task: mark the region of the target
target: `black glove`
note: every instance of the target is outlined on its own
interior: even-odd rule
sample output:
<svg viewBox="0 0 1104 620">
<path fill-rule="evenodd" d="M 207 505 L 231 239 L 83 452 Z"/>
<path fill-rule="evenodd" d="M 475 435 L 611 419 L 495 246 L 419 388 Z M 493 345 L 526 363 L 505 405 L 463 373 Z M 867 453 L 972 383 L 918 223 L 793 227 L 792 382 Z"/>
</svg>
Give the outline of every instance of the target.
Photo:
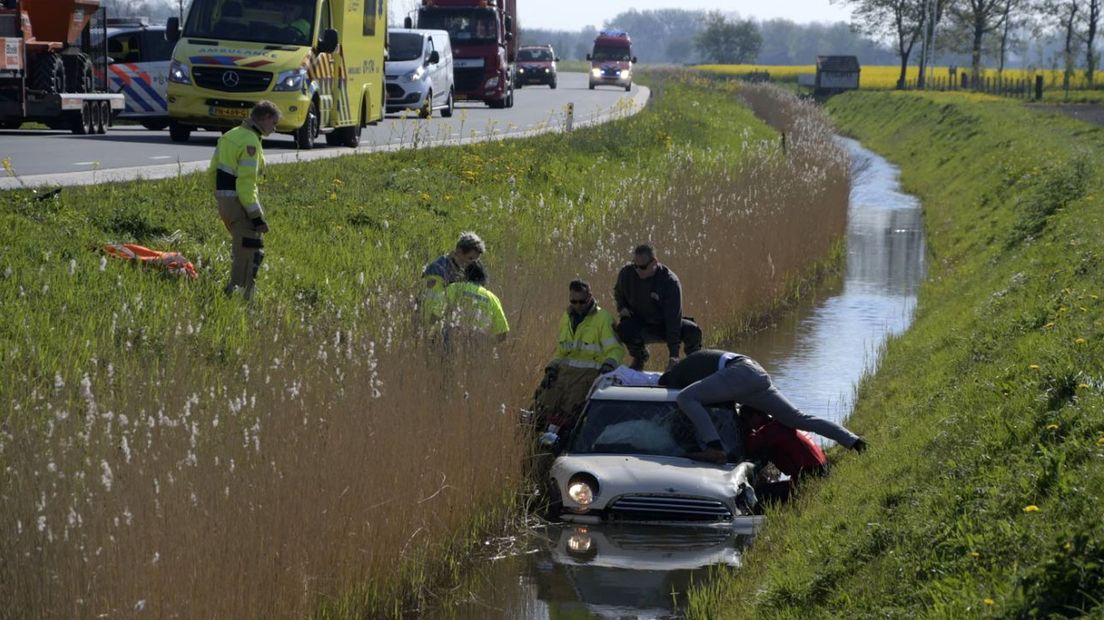
<svg viewBox="0 0 1104 620">
<path fill-rule="evenodd" d="M 269 232 L 269 228 L 263 217 L 251 218 L 251 222 L 257 230 L 258 232 L 265 233 Z"/>
<path fill-rule="evenodd" d="M 607 361 L 601 365 L 599 370 L 600 374 L 606 374 L 615 370 L 616 366 L 612 363 Z"/>
<path fill-rule="evenodd" d="M 558 376 L 558 366 L 549 366 L 545 368 L 545 374 L 540 386 L 543 389 L 549 389 L 555 382 Z"/>
</svg>

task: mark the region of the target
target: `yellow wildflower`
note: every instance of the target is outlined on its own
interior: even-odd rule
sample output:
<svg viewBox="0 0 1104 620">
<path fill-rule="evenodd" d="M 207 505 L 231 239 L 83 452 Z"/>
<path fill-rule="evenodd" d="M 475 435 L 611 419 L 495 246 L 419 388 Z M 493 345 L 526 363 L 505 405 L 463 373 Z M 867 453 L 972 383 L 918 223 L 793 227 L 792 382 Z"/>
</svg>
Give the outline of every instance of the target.
<svg viewBox="0 0 1104 620">
<path fill-rule="evenodd" d="M 1051 423 L 1053 424 L 1048 424 L 1046 427 L 1047 430 L 1056 430 L 1060 427 L 1059 426 L 1058 424 Z"/>
<path fill-rule="evenodd" d="M 1023 508 L 1023 512 L 1028 513 L 1038 512 L 1040 510 L 1038 506 L 1036 505 L 1029 505 Z"/>
<path fill-rule="evenodd" d="M 1070 542 L 1066 542 L 1063 547 L 1067 552 L 1072 550 L 1072 545 Z"/>
<path fill-rule="evenodd" d="M 1081 345 L 1086 344 L 1087 340 L 1084 338 L 1080 338 L 1080 337 L 1075 339 L 1074 343 L 1078 345 Z"/>
<path fill-rule="evenodd" d="M 974 558 L 978 558 L 980 555 L 978 552 L 974 551 L 972 552 L 970 552 L 969 555 Z"/>
<path fill-rule="evenodd" d="M 1036 370 L 1037 370 L 1041 368 L 1040 365 L 1036 364 L 1031 364 L 1030 366 L 1029 364 L 1029 369 Z"/>
<path fill-rule="evenodd" d="M 983 600 L 983 601 L 985 605 L 994 605 L 995 603 L 994 599 L 988 597 Z"/>
</svg>

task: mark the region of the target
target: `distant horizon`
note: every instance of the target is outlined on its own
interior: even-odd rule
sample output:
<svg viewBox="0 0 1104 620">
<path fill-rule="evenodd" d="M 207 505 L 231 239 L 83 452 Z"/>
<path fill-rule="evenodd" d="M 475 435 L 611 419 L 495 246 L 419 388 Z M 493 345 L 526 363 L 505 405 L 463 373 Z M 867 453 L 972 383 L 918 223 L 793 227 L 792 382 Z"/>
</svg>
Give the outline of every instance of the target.
<svg viewBox="0 0 1104 620">
<path fill-rule="evenodd" d="M 764 3 L 753 0 L 724 0 L 712 3 L 683 3 L 672 0 L 603 0 L 597 3 L 580 0 L 563 0 L 556 3 L 534 2 L 519 0 L 518 18 L 521 28 L 568 31 L 578 31 L 588 26 L 599 28 L 618 15 L 633 9 L 640 11 L 650 10 L 671 9 L 735 12 L 742 18 L 762 21 L 781 18 L 804 24 L 850 22 L 850 10 L 843 6 L 830 4 L 829 0 L 787 0 L 783 2 Z M 393 12 L 390 19 L 402 24 L 403 17 L 420 4 L 420 0 L 394 0 L 391 4 Z"/>
</svg>

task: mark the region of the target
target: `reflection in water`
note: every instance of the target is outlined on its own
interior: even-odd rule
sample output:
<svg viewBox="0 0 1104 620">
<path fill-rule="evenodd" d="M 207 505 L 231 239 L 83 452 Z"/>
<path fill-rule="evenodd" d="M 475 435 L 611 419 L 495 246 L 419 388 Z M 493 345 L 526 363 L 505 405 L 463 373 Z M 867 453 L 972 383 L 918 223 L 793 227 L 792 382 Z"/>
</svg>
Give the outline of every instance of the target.
<svg viewBox="0 0 1104 620">
<path fill-rule="evenodd" d="M 924 275 L 924 239 L 919 202 L 899 190 L 896 169 L 852 140 L 841 140 L 853 159 L 853 178 L 847 237 L 847 268 L 841 284 L 770 328 L 727 347 L 758 359 L 787 396 L 806 412 L 841 421 L 851 410 L 854 384 L 871 369 L 887 336 L 901 333 L 911 321 L 917 290 Z M 558 618 L 678 618 L 679 598 L 694 581 L 707 578 L 709 565 L 738 566 L 747 537 L 731 529 L 606 526 L 554 526 L 533 534 L 518 554 L 478 568 L 479 579 L 467 602 L 425 614 L 434 618 L 517 618 L 539 620 Z"/>
</svg>

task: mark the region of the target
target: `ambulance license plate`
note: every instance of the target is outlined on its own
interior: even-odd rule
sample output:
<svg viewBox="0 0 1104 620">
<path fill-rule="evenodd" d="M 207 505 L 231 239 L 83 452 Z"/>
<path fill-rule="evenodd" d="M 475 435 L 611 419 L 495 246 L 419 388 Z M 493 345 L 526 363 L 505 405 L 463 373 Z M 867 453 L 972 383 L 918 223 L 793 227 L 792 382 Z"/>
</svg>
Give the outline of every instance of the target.
<svg viewBox="0 0 1104 620">
<path fill-rule="evenodd" d="M 209 106 L 209 115 L 216 117 L 222 118 L 245 119 L 250 113 L 250 108 L 230 108 L 214 106 Z"/>
</svg>

